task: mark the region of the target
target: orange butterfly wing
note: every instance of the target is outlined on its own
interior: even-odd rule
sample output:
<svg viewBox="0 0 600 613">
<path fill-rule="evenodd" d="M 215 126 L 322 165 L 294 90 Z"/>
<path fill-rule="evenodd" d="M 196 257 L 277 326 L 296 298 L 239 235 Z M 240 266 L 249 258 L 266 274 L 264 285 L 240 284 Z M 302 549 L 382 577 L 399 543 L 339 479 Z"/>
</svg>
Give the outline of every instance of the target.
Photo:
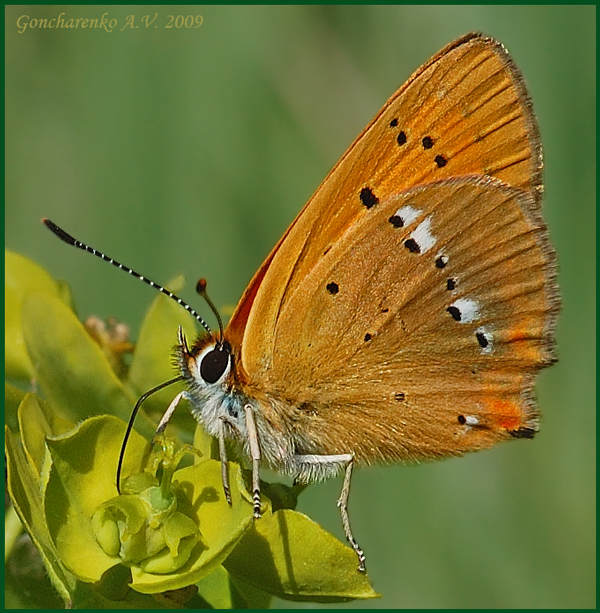
<svg viewBox="0 0 600 613">
<path fill-rule="evenodd" d="M 303 405 L 314 418 L 317 401 L 329 407 L 328 423 L 332 423 L 331 413 L 336 411 L 341 420 L 348 418 L 352 399 L 326 394 L 326 361 L 322 355 L 316 363 L 322 370 L 306 370 L 305 359 L 313 352 L 297 348 L 305 330 L 315 331 L 314 308 L 337 321 L 340 331 L 345 324 L 336 315 L 342 301 L 329 308 L 320 293 L 327 266 L 351 261 L 352 247 L 363 248 L 371 239 L 361 237 L 358 229 L 372 222 L 373 210 L 380 209 L 393 198 L 416 186 L 464 175 L 494 177 L 508 186 L 521 189 L 523 193 L 510 192 L 514 210 L 532 212 L 532 229 L 542 228 L 537 217 L 541 195 L 541 150 L 536 125 L 522 79 L 503 47 L 493 40 L 473 33 L 449 45 L 422 67 L 394 95 L 336 165 L 284 235 L 250 283 L 225 333 L 234 347 L 243 381 L 264 393 L 282 394 L 289 406 Z M 383 298 L 374 296 L 371 305 L 362 278 L 376 273 L 377 260 L 373 260 L 354 271 L 355 306 L 363 316 Z M 357 393 L 364 403 L 381 406 L 382 399 L 371 398 L 363 390 Z M 347 355 L 340 351 L 328 357 L 340 366 L 351 353 Z M 550 250 L 544 246 L 540 252 L 545 267 L 550 266 Z M 394 353 L 382 353 L 373 367 L 391 360 Z M 394 313 L 410 297 L 397 298 Z M 534 363 L 546 361 L 541 350 Z M 552 298 L 548 298 L 544 310 L 552 309 Z M 330 448 L 314 452 L 338 453 Z M 492 190 L 502 190 L 492 181 Z M 521 391 L 532 386 L 519 384 Z M 312 398 L 307 389 L 317 390 Z M 353 389 L 361 388 L 356 380 Z M 299 378 L 292 384 L 296 372 Z"/>
</svg>

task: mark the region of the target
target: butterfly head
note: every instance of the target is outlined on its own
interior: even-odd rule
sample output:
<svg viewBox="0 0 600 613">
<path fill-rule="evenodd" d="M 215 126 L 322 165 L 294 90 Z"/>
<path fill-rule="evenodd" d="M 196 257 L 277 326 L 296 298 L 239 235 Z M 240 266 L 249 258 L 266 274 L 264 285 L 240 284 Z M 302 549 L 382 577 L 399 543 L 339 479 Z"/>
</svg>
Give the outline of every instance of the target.
<svg viewBox="0 0 600 613">
<path fill-rule="evenodd" d="M 236 372 L 234 366 L 234 351 L 229 341 L 210 335 L 199 337 L 190 348 L 180 328 L 179 335 L 179 342 L 175 350 L 175 358 L 179 371 L 186 381 L 188 390 L 187 395 L 194 416 L 198 422 L 202 423 L 211 435 L 217 436 L 221 420 L 225 419 L 229 423 L 235 423 L 240 431 L 245 430 L 243 419 L 243 398 L 236 390 Z"/>
<path fill-rule="evenodd" d="M 176 354 L 177 364 L 183 376 L 191 383 L 200 387 L 221 386 L 226 385 L 233 365 L 233 354 L 231 344 L 226 340 L 218 339 L 211 335 L 199 337 L 190 348 L 180 327 L 179 332 L 179 342 L 176 348 Z"/>
</svg>

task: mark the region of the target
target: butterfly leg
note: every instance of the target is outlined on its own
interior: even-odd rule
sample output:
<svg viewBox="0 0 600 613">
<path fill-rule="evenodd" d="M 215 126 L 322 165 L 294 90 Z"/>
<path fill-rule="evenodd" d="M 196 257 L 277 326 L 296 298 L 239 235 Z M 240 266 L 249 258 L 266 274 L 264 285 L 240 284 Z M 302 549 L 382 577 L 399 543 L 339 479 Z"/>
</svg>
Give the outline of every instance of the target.
<svg viewBox="0 0 600 613">
<path fill-rule="evenodd" d="M 358 572 L 366 572 L 366 556 L 356 541 L 352 533 L 349 520 L 348 511 L 348 501 L 349 497 L 351 480 L 353 469 L 353 459 L 350 459 L 346 466 L 343 486 L 337 504 L 340 510 L 344 531 L 347 538 L 358 557 L 359 561 Z"/>
<path fill-rule="evenodd" d="M 252 406 L 247 403 L 244 407 L 249 446 L 252 462 L 252 483 L 253 491 L 254 517 L 258 520 L 261 516 L 260 493 L 260 480 L 259 476 L 260 460 L 260 450 L 256 426 Z"/>
<path fill-rule="evenodd" d="M 359 560 L 358 571 L 366 572 L 366 556 L 356 541 L 351 530 L 348 512 L 348 503 L 354 460 L 352 454 L 340 454 L 338 455 L 295 455 L 299 473 L 293 483 L 305 483 L 331 477 L 338 473 L 341 468 L 345 468 L 344 482 L 337 505 L 340 510 L 343 528 L 347 539 L 357 555 Z"/>
<path fill-rule="evenodd" d="M 219 453 L 221 464 L 222 483 L 225 496 L 228 503 L 231 507 L 232 502 L 228 480 L 227 467 L 227 458 L 225 442 L 225 431 L 226 425 L 230 423 L 225 416 L 222 416 L 219 423 Z"/>
<path fill-rule="evenodd" d="M 151 442 L 151 447 L 153 447 L 156 437 L 163 433 L 170 419 L 181 399 L 186 396 L 186 392 L 184 391 L 178 393 L 172 401 L 164 414 L 161 419 L 157 427 L 153 438 Z"/>
</svg>

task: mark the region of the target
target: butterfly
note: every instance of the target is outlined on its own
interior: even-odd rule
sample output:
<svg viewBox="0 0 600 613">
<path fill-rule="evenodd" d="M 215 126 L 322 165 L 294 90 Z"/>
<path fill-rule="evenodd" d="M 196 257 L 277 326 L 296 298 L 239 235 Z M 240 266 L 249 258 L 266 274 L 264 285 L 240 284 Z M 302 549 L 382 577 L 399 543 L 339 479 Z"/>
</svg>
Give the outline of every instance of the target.
<svg viewBox="0 0 600 613">
<path fill-rule="evenodd" d="M 352 535 L 347 508 L 352 472 L 355 467 L 445 458 L 490 447 L 503 440 L 534 437 L 540 423 L 533 385 L 538 371 L 556 361 L 554 333 L 559 306 L 555 255 L 541 214 L 542 154 L 537 124 L 521 74 L 500 42 L 473 32 L 449 44 L 413 74 L 390 99 L 335 166 L 253 276 L 226 328 L 213 333 L 196 312 L 167 290 L 143 278 L 195 314 L 207 331 L 190 344 L 180 331 L 175 357 L 186 390 L 176 396 L 156 429 L 162 432 L 181 398 L 186 398 L 198 423 L 219 440 L 224 490 L 228 497 L 226 440 L 252 461 L 254 516 L 261 517 L 259 467 L 266 466 L 305 484 L 345 473 L 339 503 L 345 534 L 357 554 L 361 571 L 365 571 L 365 555 Z M 141 276 L 74 239 L 47 219 L 46 224 L 65 241 L 109 260 L 137 277 Z"/>
</svg>

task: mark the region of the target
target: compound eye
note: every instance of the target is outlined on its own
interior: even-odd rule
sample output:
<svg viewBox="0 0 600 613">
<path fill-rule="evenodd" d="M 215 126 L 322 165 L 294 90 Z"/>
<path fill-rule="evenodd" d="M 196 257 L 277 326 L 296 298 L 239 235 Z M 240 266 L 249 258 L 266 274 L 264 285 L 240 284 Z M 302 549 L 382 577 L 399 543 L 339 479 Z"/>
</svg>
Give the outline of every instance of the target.
<svg viewBox="0 0 600 613">
<path fill-rule="evenodd" d="M 206 353 L 202 358 L 200 369 L 200 375 L 205 382 L 211 384 L 216 383 L 223 375 L 226 371 L 229 364 L 230 352 L 230 347 L 229 343 L 224 343 L 222 347 L 217 346 L 212 350 Z"/>
</svg>

